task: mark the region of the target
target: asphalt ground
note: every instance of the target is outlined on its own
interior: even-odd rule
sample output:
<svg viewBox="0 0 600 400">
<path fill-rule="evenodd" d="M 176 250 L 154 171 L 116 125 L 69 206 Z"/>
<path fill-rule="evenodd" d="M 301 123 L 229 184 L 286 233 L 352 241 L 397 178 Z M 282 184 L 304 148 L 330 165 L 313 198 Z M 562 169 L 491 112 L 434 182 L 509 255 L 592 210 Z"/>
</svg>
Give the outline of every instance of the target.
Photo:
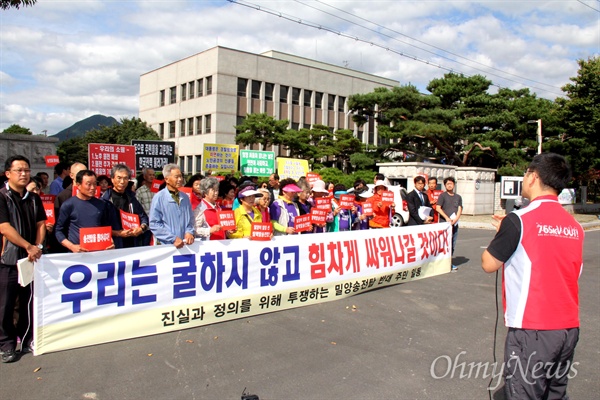
<svg viewBox="0 0 600 400">
<path fill-rule="evenodd" d="M 346 299 L 176 332 L 36 356 L 26 354 L 16 363 L 0 365 L 0 399 L 240 399 L 243 391 L 257 395 L 261 400 L 276 399 L 488 399 L 487 387 L 492 373 L 494 330 L 496 317 L 495 294 L 496 275 L 483 273 L 480 266 L 480 254 L 493 236 L 494 231 L 461 228 L 454 263 L 460 267 L 457 272 L 375 290 Z M 598 399 L 600 391 L 600 261 L 600 231 L 587 231 L 586 236 L 583 273 L 580 280 L 581 334 L 575 357 L 577 373 L 568 385 L 571 399 Z M 502 361 L 505 330 L 500 315 L 495 356 Z M 468 366 L 472 362 L 490 366 L 487 375 Z M 495 400 L 504 399 L 496 376 L 492 383 L 499 386 L 492 394 Z"/>
</svg>

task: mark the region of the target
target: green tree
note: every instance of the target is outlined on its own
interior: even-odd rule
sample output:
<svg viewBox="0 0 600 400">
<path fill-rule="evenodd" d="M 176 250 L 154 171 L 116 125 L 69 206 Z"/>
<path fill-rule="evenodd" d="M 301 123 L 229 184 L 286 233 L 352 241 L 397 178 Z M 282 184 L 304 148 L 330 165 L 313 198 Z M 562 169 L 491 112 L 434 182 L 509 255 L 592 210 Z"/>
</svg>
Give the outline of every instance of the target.
<svg viewBox="0 0 600 400">
<path fill-rule="evenodd" d="M 577 76 L 571 78 L 572 83 L 567 84 L 561 89 L 566 93 L 567 99 L 557 98 L 559 109 L 558 113 L 564 130 L 557 135 L 546 134 L 546 128 L 543 133 L 549 137 L 548 149 L 563 154 L 568 158 L 574 174 L 581 184 L 588 184 L 587 181 L 592 180 L 597 176 L 597 172 L 600 168 L 600 57 L 596 56 L 583 60 L 578 60 L 579 68 Z"/>
<path fill-rule="evenodd" d="M 21 126 L 16 124 L 13 124 L 7 128 L 1 133 L 6 134 L 15 134 L 28 135 L 32 135 L 32 133 L 30 129 Z"/>
<path fill-rule="evenodd" d="M 264 113 L 247 115 L 242 124 L 234 126 L 238 133 L 235 140 L 237 145 L 246 146 L 251 146 L 257 144 L 261 144 L 263 150 L 272 145 L 277 145 L 281 144 L 282 137 L 288 129 L 289 120 L 278 120 Z"/>
<path fill-rule="evenodd" d="M 38 0 L 0 0 L 0 8 L 4 10 L 8 9 L 12 7 L 18 9 L 22 6 L 25 7 L 29 6 L 33 6 L 37 1 Z"/>
<path fill-rule="evenodd" d="M 130 119 L 125 118 L 121 119 L 120 124 L 116 124 L 109 127 L 102 127 L 88 131 L 83 137 L 70 139 L 59 144 L 57 149 L 57 153 L 62 161 L 71 163 L 76 162 L 88 163 L 88 144 L 93 143 L 100 143 L 121 144 L 130 145 L 132 140 L 161 140 L 157 133 L 151 128 L 145 122 L 138 118 L 134 117 Z"/>
</svg>

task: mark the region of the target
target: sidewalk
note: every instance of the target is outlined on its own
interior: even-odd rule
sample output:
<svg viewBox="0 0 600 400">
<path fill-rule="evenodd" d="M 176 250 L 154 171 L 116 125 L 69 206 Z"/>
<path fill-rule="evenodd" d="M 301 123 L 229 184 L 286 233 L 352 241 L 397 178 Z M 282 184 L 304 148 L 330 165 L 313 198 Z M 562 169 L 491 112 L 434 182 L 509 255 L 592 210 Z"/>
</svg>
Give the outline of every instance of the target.
<svg viewBox="0 0 600 400">
<path fill-rule="evenodd" d="M 460 227 L 472 229 L 485 229 L 492 230 L 496 229 L 492 225 L 492 215 L 466 215 L 461 215 L 459 223 Z M 600 217 L 594 214 L 573 214 L 576 220 L 582 224 L 583 230 L 600 229 Z"/>
</svg>

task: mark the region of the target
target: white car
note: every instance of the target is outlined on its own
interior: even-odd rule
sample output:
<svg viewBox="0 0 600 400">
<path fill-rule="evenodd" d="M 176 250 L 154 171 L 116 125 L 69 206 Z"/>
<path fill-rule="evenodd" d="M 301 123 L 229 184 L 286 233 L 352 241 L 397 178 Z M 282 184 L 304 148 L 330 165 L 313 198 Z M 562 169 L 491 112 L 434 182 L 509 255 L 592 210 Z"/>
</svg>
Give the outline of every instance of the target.
<svg viewBox="0 0 600 400">
<path fill-rule="evenodd" d="M 395 212 L 390 223 L 390 227 L 400 227 L 406 225 L 408 222 L 409 216 L 408 207 L 406 199 L 407 195 L 407 192 L 405 188 L 399 185 L 388 185 L 388 189 L 394 193 Z M 373 184 L 368 184 L 370 191 L 373 192 L 374 186 Z"/>
</svg>

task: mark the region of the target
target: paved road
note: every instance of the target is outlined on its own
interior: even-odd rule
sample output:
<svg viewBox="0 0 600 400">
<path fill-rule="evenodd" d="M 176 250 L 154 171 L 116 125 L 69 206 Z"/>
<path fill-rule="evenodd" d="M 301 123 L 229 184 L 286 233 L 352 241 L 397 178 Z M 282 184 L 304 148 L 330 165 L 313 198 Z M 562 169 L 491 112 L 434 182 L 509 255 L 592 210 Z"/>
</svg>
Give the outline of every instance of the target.
<svg viewBox="0 0 600 400">
<path fill-rule="evenodd" d="M 18 363 L 0 365 L 0 399 L 240 399 L 243 389 L 264 399 L 488 399 L 487 381 L 473 369 L 469 378 L 469 362 L 491 362 L 495 316 L 495 275 L 486 275 L 480 268 L 480 254 L 493 235 L 493 231 L 461 229 L 455 262 L 460 268 L 458 272 L 381 289 L 342 300 L 182 331 L 38 356 L 25 355 Z M 581 306 L 582 334 L 576 353 L 577 375 L 568 386 L 573 399 L 596 399 L 600 390 L 600 311 L 600 231 L 586 232 L 585 266 L 581 281 Z M 501 358 L 505 329 L 500 322 L 496 355 Z M 457 358 L 459 367 L 446 375 L 447 359 Z M 436 360 L 434 374 L 442 379 L 432 378 L 431 365 Z M 464 361 L 465 365 L 462 380 L 460 364 Z M 496 391 L 494 399 L 504 398 Z"/>
</svg>

